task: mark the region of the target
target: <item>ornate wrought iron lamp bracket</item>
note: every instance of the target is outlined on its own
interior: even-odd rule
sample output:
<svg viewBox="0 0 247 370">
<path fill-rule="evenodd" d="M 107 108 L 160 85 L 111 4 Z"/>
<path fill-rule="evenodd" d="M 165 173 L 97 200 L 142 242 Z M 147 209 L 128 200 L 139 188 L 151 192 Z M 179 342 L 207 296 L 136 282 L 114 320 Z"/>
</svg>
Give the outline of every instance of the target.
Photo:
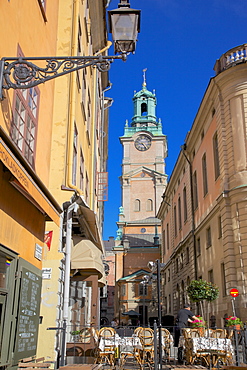
<svg viewBox="0 0 247 370">
<path fill-rule="evenodd" d="M 15 58 L 9 58 L 5 57 L 0 60 L 0 100 L 3 100 L 3 89 L 7 90 L 11 88 L 16 89 L 27 89 L 63 75 L 91 66 L 96 66 L 100 72 L 104 72 L 108 71 L 114 59 L 119 59 L 126 60 L 126 52 L 121 55 L 113 56 L 90 56 L 68 57 L 42 57 L 38 58 L 34 57 L 29 58 L 25 57 Z M 33 62 L 40 62 L 39 65 L 34 64 Z"/>
</svg>

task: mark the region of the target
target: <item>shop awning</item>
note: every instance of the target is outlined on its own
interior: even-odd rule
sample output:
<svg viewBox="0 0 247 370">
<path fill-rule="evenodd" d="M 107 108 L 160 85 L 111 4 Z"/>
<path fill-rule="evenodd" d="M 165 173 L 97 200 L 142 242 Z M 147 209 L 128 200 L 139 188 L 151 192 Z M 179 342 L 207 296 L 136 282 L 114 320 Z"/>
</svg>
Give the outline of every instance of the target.
<svg viewBox="0 0 247 370">
<path fill-rule="evenodd" d="M 80 206 L 77 212 L 78 212 L 79 216 L 80 214 L 79 221 L 85 229 L 86 228 L 88 234 L 90 238 L 97 247 L 103 252 L 104 250 L 103 243 L 101 235 L 99 231 L 99 227 L 96 214 L 89 208 L 85 206 Z"/>
<path fill-rule="evenodd" d="M 88 275 L 97 274 L 100 280 L 104 274 L 104 268 L 102 260 L 102 253 L 95 244 L 91 241 L 87 239 L 73 238 L 74 246 L 72 246 L 71 257 L 71 270 L 78 270 L 81 275 Z"/>
<path fill-rule="evenodd" d="M 99 279 L 98 283 L 99 287 L 103 287 L 107 285 L 107 282 L 105 274 L 104 274 L 101 279 Z"/>
</svg>

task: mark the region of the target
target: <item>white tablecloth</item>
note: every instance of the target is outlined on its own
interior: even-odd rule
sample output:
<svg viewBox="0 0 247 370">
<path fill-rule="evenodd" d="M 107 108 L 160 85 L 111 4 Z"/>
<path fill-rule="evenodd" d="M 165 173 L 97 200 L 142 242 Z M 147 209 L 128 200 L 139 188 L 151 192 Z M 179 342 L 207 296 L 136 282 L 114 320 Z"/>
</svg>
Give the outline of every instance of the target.
<svg viewBox="0 0 247 370">
<path fill-rule="evenodd" d="M 230 339 L 220 338 L 209 338 L 202 337 L 198 338 L 193 338 L 191 339 L 193 346 L 193 352 L 197 352 L 198 350 L 203 351 L 222 351 L 227 352 L 234 353 L 232 344 L 231 343 Z"/>
<path fill-rule="evenodd" d="M 136 337 L 137 336 L 127 337 L 122 337 L 122 338 L 117 335 L 113 337 L 103 338 L 101 338 L 99 344 L 99 350 L 104 351 L 106 346 L 107 347 L 115 347 L 113 348 L 119 347 L 120 352 L 133 352 L 135 348 L 141 349 L 142 347 L 141 343 L 140 338 Z"/>
</svg>

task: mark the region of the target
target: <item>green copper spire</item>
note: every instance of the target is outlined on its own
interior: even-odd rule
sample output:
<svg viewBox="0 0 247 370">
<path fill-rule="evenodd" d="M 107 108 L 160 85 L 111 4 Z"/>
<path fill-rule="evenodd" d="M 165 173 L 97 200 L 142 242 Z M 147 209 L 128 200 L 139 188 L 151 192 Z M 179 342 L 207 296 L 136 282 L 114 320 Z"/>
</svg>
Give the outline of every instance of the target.
<svg viewBox="0 0 247 370">
<path fill-rule="evenodd" d="M 146 75 L 147 67 L 143 71 L 143 78 L 142 89 L 134 94 L 133 100 L 134 106 L 134 114 L 131 121 L 130 126 L 125 125 L 125 131 L 124 136 L 132 136 L 136 132 L 141 130 L 145 130 L 151 132 L 155 136 L 162 135 L 162 129 L 161 120 L 157 121 L 156 112 L 156 106 L 157 102 L 155 92 L 150 92 L 147 88 Z"/>
</svg>

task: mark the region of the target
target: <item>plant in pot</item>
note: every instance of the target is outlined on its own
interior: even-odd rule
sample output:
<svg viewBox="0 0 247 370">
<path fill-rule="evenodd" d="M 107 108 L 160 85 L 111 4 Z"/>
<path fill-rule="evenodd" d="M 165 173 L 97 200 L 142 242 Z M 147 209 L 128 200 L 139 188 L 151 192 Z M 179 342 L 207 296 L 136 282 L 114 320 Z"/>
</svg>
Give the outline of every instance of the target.
<svg viewBox="0 0 247 370">
<path fill-rule="evenodd" d="M 211 302 L 219 297 L 219 288 L 214 284 L 210 282 L 205 281 L 201 279 L 199 280 L 192 280 L 190 284 L 187 289 L 187 293 L 191 301 L 200 303 L 202 315 L 204 316 L 203 313 L 203 306 L 202 302 L 204 301 Z"/>
<path fill-rule="evenodd" d="M 79 340 L 80 330 L 73 330 L 75 331 L 71 331 L 70 334 L 71 334 L 73 339 L 71 340 L 74 342 L 78 342 Z"/>
<path fill-rule="evenodd" d="M 206 325 L 205 321 L 202 316 L 197 316 L 196 315 L 197 319 L 191 322 L 191 327 L 196 328 L 205 327 Z"/>
<path fill-rule="evenodd" d="M 226 326 L 230 328 L 234 328 L 235 329 L 240 330 L 243 325 L 243 323 L 240 318 L 239 318 L 235 316 L 231 316 L 227 318 L 226 319 Z"/>
<path fill-rule="evenodd" d="M 194 328 L 198 329 L 199 333 L 200 331 L 203 336 L 204 330 L 205 326 L 206 328 L 206 323 L 202 316 L 198 316 L 200 315 L 196 316 L 198 318 L 194 320 L 190 323 L 192 328 Z"/>
</svg>

